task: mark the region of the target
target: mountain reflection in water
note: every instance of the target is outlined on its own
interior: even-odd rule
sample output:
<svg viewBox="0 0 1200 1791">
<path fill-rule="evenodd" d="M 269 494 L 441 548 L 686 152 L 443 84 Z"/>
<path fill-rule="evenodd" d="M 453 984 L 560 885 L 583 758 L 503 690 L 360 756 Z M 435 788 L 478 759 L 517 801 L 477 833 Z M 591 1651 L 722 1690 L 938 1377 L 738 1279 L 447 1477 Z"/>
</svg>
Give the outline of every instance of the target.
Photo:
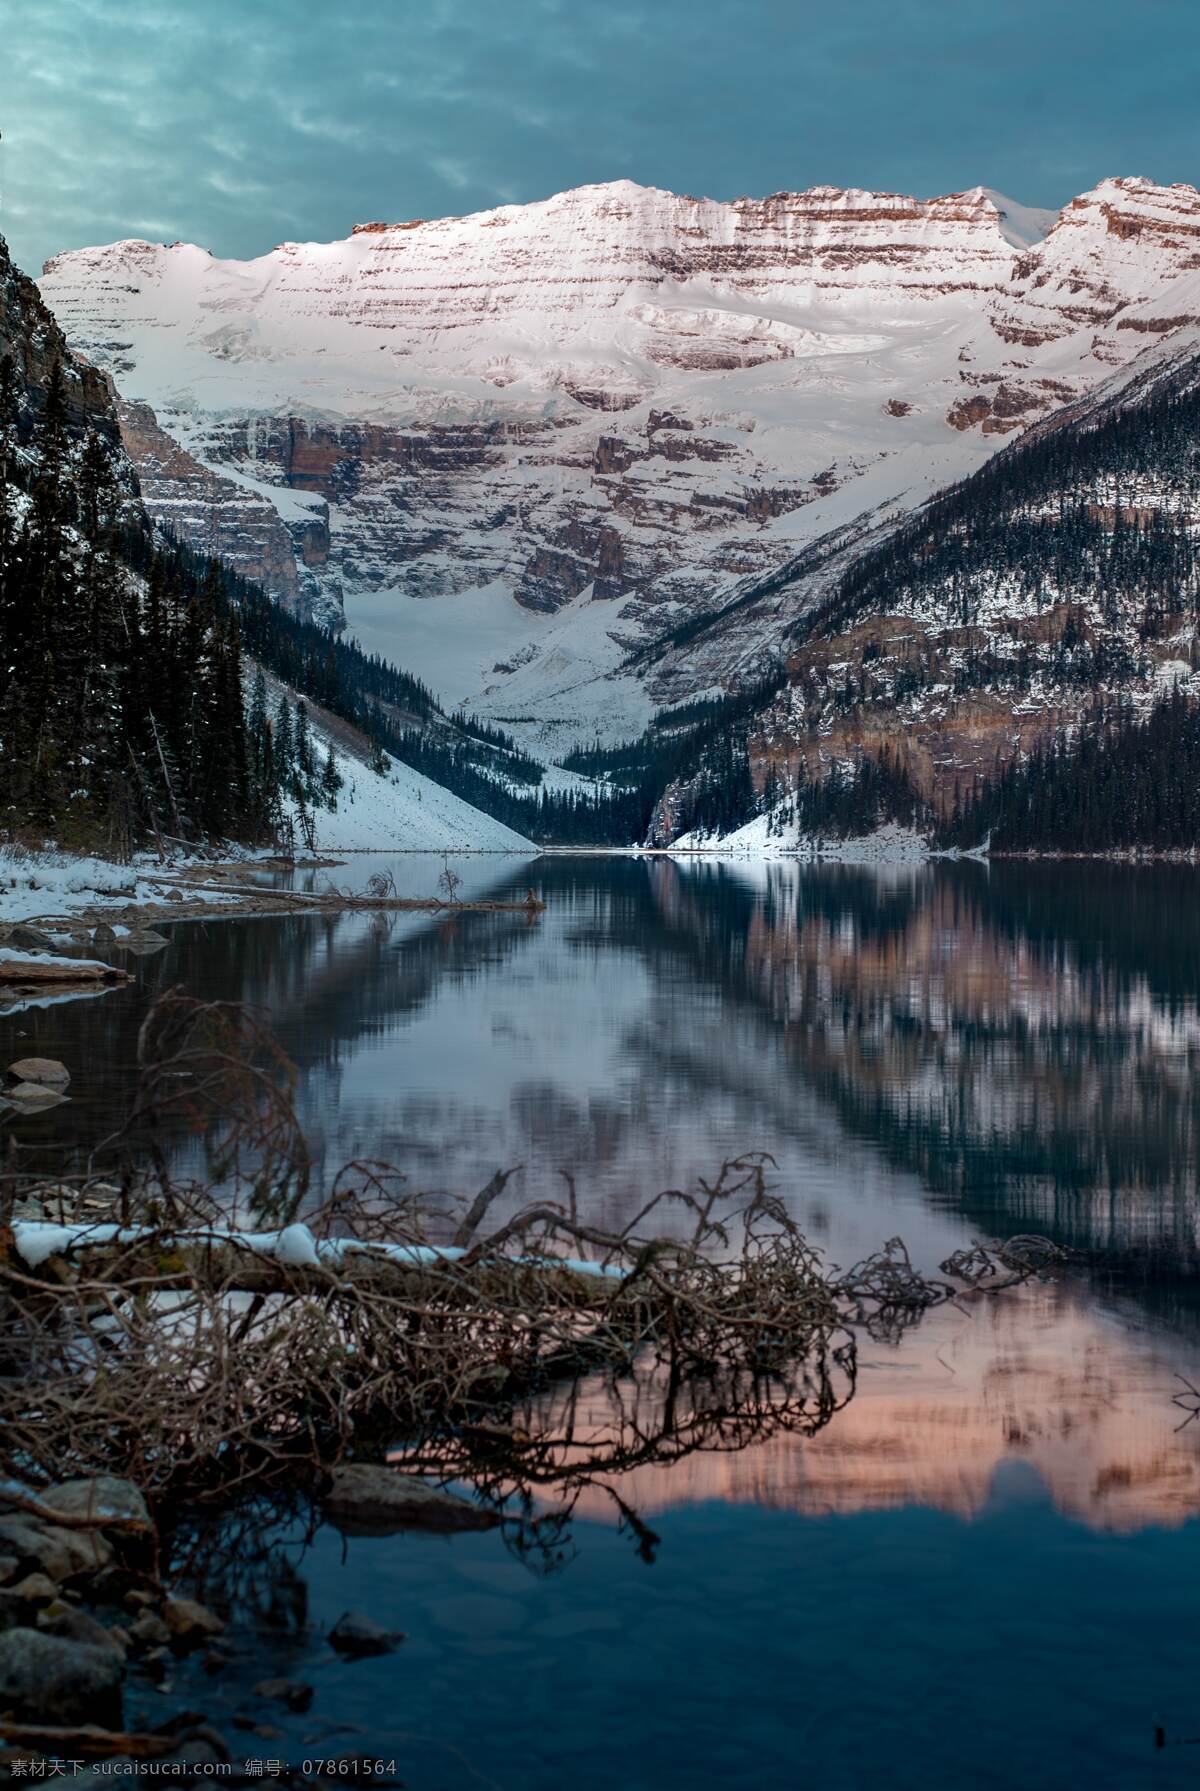
<svg viewBox="0 0 1200 1791">
<path fill-rule="evenodd" d="M 889 871 L 567 856 L 469 861 L 470 891 L 522 896 L 531 884 L 548 905 L 543 915 L 301 916 L 176 926 L 169 951 L 134 962 L 137 984 L 101 1000 L 0 1017 L 0 1045 L 65 1059 L 76 1078 L 52 1134 L 83 1154 L 108 1132 L 132 1085 L 137 1027 L 152 996 L 171 984 L 263 1010 L 298 1069 L 298 1105 L 323 1179 L 350 1157 L 388 1158 L 431 1192 L 473 1193 L 498 1166 L 525 1165 L 510 1185 L 512 1203 L 562 1194 L 561 1170 L 574 1175 L 583 1209 L 610 1227 L 624 1223 L 656 1188 L 686 1183 L 747 1148 L 773 1152 L 779 1190 L 815 1242 L 845 1264 L 899 1232 L 926 1270 L 971 1239 L 1038 1230 L 1082 1253 L 1063 1285 L 1023 1290 L 934 1312 L 894 1347 L 865 1343 L 856 1397 L 816 1438 L 780 1437 L 738 1455 L 695 1455 L 668 1469 L 640 1469 L 627 1496 L 652 1509 L 719 1496 L 821 1514 L 925 1504 L 966 1516 L 985 1508 L 999 1465 L 1021 1460 L 1042 1479 L 1058 1510 L 1102 1530 L 1177 1523 L 1200 1511 L 1200 1426 L 1177 1433 L 1179 1374 L 1200 1382 L 1199 1200 L 1200 875 L 1186 867 L 943 864 Z M 441 866 L 391 860 L 400 887 L 424 892 Z M 47 1118 L 10 1116 L 5 1125 L 27 1144 L 49 1136 Z M 380 862 L 366 857 L 333 874 L 360 884 Z M 179 1163 L 197 1166 L 198 1143 L 178 1138 Z"/>
<path fill-rule="evenodd" d="M 814 1437 L 779 1434 L 745 1451 L 697 1452 L 667 1466 L 646 1466 L 607 1478 L 574 1502 L 574 1514 L 609 1521 L 621 1514 L 610 1493 L 644 1518 L 680 1505 L 718 1499 L 793 1511 L 809 1517 L 925 1506 L 969 1519 L 986 1510 L 1009 1464 L 1022 1463 L 1059 1513 L 1101 1531 L 1132 1532 L 1149 1525 L 1176 1527 L 1200 1512 L 1200 1449 L 1194 1436 L 1178 1428 L 1186 1414 L 1171 1402 L 1186 1353 L 1163 1349 L 1085 1305 L 1068 1287 L 1027 1287 L 963 1309 L 936 1308 L 895 1349 L 863 1340 L 855 1394 Z M 610 1402 L 598 1384 L 586 1393 L 576 1439 L 606 1433 Z"/>
</svg>

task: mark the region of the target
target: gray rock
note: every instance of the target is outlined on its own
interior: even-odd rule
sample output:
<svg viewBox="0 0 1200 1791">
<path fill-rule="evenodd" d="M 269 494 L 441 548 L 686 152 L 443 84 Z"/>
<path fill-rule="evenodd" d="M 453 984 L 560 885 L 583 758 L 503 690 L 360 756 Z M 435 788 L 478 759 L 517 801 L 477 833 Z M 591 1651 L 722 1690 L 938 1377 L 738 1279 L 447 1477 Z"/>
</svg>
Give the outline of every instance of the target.
<svg viewBox="0 0 1200 1791">
<path fill-rule="evenodd" d="M 223 1620 L 201 1603 L 187 1598 L 169 1598 L 163 1608 L 162 1617 L 173 1641 L 187 1645 L 194 1645 L 223 1633 L 226 1626 Z"/>
<path fill-rule="evenodd" d="M 101 922 L 96 925 L 92 933 L 91 938 L 93 945 L 108 945 L 114 943 L 116 939 L 115 930 L 107 923 Z"/>
<path fill-rule="evenodd" d="M 388 1631 L 362 1612 L 346 1612 L 335 1624 L 329 1635 L 330 1644 L 338 1652 L 351 1659 L 372 1657 L 390 1653 L 404 1637 L 401 1632 Z"/>
<path fill-rule="evenodd" d="M 124 1525 L 133 1523 L 149 1532 L 152 1528 L 151 1518 L 142 1492 L 132 1481 L 108 1475 L 74 1479 L 50 1488 L 42 1495 L 43 1503 L 55 1510 L 70 1515 L 109 1518 Z"/>
<path fill-rule="evenodd" d="M 65 1088 L 71 1081 L 70 1072 L 61 1061 L 37 1056 L 19 1059 L 8 1066 L 8 1076 L 18 1083 L 44 1085 L 54 1088 Z"/>
<path fill-rule="evenodd" d="M 25 1568 L 35 1566 L 53 1580 L 61 1582 L 78 1574 L 97 1572 L 112 1563 L 113 1547 L 100 1531 L 69 1531 L 56 1526 L 42 1525 L 23 1515 L 0 1518 L 0 1551 L 7 1555 L 15 1555 Z"/>
<path fill-rule="evenodd" d="M 39 1571 L 28 1574 L 11 1587 L 11 1595 L 27 1604 L 36 1605 L 44 1605 L 54 1602 L 59 1596 L 59 1587 L 44 1573 Z"/>
<path fill-rule="evenodd" d="M 56 1600 L 38 1612 L 36 1622 L 39 1632 L 88 1646 L 115 1651 L 122 1660 L 125 1654 L 123 1638 L 86 1612 Z"/>
<path fill-rule="evenodd" d="M 70 1725 L 91 1722 L 119 1728 L 121 1718 L 123 1663 L 115 1650 L 92 1647 L 27 1628 L 16 1628 L 0 1635 L 0 1708 L 11 1712 L 18 1721 Z"/>
<path fill-rule="evenodd" d="M 499 1515 L 424 1481 L 382 1465 L 353 1463 L 333 1468 L 330 1487 L 322 1501 L 326 1516 L 340 1529 L 347 1533 L 383 1535 L 410 1528 L 444 1532 L 486 1530 L 501 1522 Z"/>
<path fill-rule="evenodd" d="M 146 927 L 140 927 L 133 932 L 132 938 L 138 945 L 147 945 L 151 944 L 164 945 L 169 942 L 166 937 L 154 929 Z"/>
<path fill-rule="evenodd" d="M 164 1648 L 170 1643 L 171 1633 L 163 1619 L 154 1611 L 144 1610 L 129 1627 L 130 1640 L 137 1649 L 149 1649 Z"/>
<path fill-rule="evenodd" d="M 44 1531 L 25 1515 L 0 1517 L 0 1545 L 6 1556 L 15 1560 L 19 1568 L 24 1566 L 27 1570 L 31 1562 L 48 1571 L 55 1577 L 53 1568 L 48 1566 L 47 1557 L 52 1554 L 52 1547 Z"/>
<path fill-rule="evenodd" d="M 12 928 L 9 937 L 9 943 L 15 948 L 28 951 L 53 952 L 57 949 L 57 943 L 54 938 L 40 929 L 20 923 Z"/>
<path fill-rule="evenodd" d="M 292 1710 L 298 1712 L 307 1711 L 313 1702 L 314 1688 L 309 1684 L 284 1678 L 274 1678 L 259 1682 L 254 1688 L 255 1696 L 266 1701 L 285 1703 Z"/>
<path fill-rule="evenodd" d="M 36 1083 L 19 1083 L 5 1089 L 5 1100 L 27 1109 L 37 1109 L 53 1107 L 61 1103 L 65 1098 L 61 1090 Z"/>
</svg>

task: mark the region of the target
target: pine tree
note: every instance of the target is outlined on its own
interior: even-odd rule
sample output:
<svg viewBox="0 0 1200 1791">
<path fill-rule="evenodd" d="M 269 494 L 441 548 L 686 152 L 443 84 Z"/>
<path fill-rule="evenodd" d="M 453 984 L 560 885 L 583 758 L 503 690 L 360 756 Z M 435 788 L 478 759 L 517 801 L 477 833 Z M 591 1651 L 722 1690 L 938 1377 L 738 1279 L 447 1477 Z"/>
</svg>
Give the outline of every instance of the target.
<svg viewBox="0 0 1200 1791">
<path fill-rule="evenodd" d="M 307 709 L 302 700 L 298 700 L 295 709 L 294 749 L 297 782 L 304 796 L 311 801 L 315 783 L 316 763 Z"/>
<path fill-rule="evenodd" d="M 325 806 L 331 811 L 337 811 L 337 795 L 343 784 L 343 778 L 337 769 L 332 742 L 328 747 L 321 780 L 321 790 Z"/>
<path fill-rule="evenodd" d="M 0 356 L 0 631 L 4 625 L 3 612 L 10 598 L 7 575 L 12 551 L 15 506 L 11 504 L 9 477 L 10 463 L 16 447 L 16 435 L 19 416 L 19 393 L 14 360 L 9 352 Z"/>
<path fill-rule="evenodd" d="M 264 748 L 268 727 L 267 696 L 266 680 L 260 664 L 256 669 L 247 721 L 247 730 L 250 761 L 256 776 L 262 778 Z"/>
<path fill-rule="evenodd" d="M 295 783 L 296 769 L 291 709 L 286 694 L 281 693 L 277 707 L 274 729 L 274 757 L 276 772 L 282 786 L 290 790 Z"/>
</svg>

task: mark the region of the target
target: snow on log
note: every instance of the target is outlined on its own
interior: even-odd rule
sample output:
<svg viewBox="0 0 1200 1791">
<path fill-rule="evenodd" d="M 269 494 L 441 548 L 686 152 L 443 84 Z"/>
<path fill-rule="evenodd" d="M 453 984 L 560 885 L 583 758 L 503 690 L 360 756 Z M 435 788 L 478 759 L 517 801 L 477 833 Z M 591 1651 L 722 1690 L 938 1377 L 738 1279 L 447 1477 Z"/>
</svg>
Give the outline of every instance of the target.
<svg viewBox="0 0 1200 1791">
<path fill-rule="evenodd" d="M 0 985 L 54 985 L 128 982 L 130 978 L 127 972 L 101 961 L 80 959 L 42 952 L 21 951 L 0 947 Z"/>
<path fill-rule="evenodd" d="M 29 1268 L 36 1269 L 55 1256 L 69 1256 L 83 1250 L 136 1246 L 139 1242 L 153 1242 L 157 1248 L 170 1247 L 187 1252 L 242 1251 L 278 1268 L 331 1272 L 346 1271 L 355 1260 L 384 1264 L 407 1271 L 418 1271 L 457 1262 L 469 1255 L 466 1247 L 406 1244 L 350 1238 L 317 1238 L 302 1221 L 274 1231 L 253 1232 L 215 1227 L 189 1229 L 167 1234 L 151 1226 L 122 1226 L 111 1223 L 56 1224 L 39 1221 L 17 1220 L 12 1226 L 15 1251 Z M 578 1258 L 530 1255 L 506 1260 L 519 1266 L 620 1281 L 628 1271 Z"/>
</svg>

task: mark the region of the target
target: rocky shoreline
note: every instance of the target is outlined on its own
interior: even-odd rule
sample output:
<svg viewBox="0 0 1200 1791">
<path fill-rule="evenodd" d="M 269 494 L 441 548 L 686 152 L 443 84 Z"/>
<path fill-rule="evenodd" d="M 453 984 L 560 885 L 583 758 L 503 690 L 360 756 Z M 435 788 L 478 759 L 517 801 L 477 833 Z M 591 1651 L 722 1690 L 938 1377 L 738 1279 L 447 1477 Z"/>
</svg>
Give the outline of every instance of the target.
<svg viewBox="0 0 1200 1791">
<path fill-rule="evenodd" d="M 248 1757 L 284 1740 L 276 1720 L 309 1712 L 317 1692 L 312 1683 L 279 1674 L 262 1677 L 262 1652 L 235 1608 L 216 1610 L 192 1596 L 163 1563 L 171 1548 L 140 1488 L 128 1480 L 102 1474 L 37 1489 L 6 1482 L 0 1489 L 0 1735 L 6 1751 L 0 1770 L 8 1780 L 43 1775 L 48 1761 L 78 1768 L 103 1760 L 103 1774 L 157 1772 L 174 1777 L 211 1776 L 260 1779 L 262 1762 Z M 502 1521 L 495 1512 L 384 1464 L 352 1462 L 329 1469 L 306 1495 L 316 1516 L 347 1536 L 387 1536 L 411 1530 L 442 1535 L 495 1528 Z M 348 1610 L 320 1638 L 344 1665 L 392 1652 L 405 1640 L 364 1611 Z M 339 1784 L 362 1768 L 379 1784 L 379 1773 L 363 1754 L 343 1754 L 317 1762 Z M 156 1723 L 143 1712 L 129 1722 L 131 1702 L 178 1701 L 182 1693 L 189 1702 Z M 302 1738 L 319 1754 L 326 1736 L 344 1726 L 333 1722 Z M 299 1775 L 299 1763 L 280 1758 L 272 1775 L 286 1781 Z M 227 1713 L 216 1719 L 192 1703 L 218 1702 Z M 195 1695 L 205 1684 L 212 1688 L 208 1701 Z"/>
<path fill-rule="evenodd" d="M 0 984 L 128 981 L 126 973 L 105 964 L 82 968 L 82 961 L 66 958 L 55 975 L 55 955 L 87 950 L 125 950 L 137 955 L 164 947 L 169 940 L 154 927 L 168 921 L 259 918 L 298 913 L 384 912 L 388 911 L 438 914 L 472 912 L 541 913 L 546 905 L 530 891 L 522 901 L 461 900 L 352 892 L 340 890 L 299 891 L 247 884 L 245 863 L 187 868 L 154 878 L 159 893 L 150 898 L 84 903 L 71 913 L 48 911 L 6 926 L 0 919 L 0 954 L 20 952 L 26 975 L 15 962 L 7 977 L 0 961 Z M 71 963 L 81 966 L 78 975 L 68 972 Z"/>
</svg>

